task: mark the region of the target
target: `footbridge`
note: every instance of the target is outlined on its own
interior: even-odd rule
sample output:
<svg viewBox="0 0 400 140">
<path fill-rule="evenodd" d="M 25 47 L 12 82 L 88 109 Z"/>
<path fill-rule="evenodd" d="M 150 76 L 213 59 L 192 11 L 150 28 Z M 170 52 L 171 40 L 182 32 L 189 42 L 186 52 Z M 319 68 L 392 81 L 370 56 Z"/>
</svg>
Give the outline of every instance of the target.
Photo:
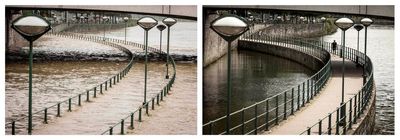
<svg viewBox="0 0 400 140">
<path fill-rule="evenodd" d="M 7 5 L 6 9 L 23 10 L 51 10 L 74 11 L 88 11 L 105 12 L 109 12 L 124 13 L 133 14 L 150 15 L 163 16 L 179 18 L 185 19 L 196 20 L 197 18 L 197 11 L 195 5 L 149 5 L 145 6 L 131 5 L 78 5 Z"/>
<path fill-rule="evenodd" d="M 231 121 L 227 122 L 226 115 L 203 124 L 203 134 L 268 134 L 277 135 L 281 134 L 302 135 L 360 134 L 371 133 L 373 127 L 369 126 L 369 120 L 374 119 L 373 115 L 375 106 L 375 88 L 373 76 L 373 67 L 370 58 L 361 52 L 345 46 L 339 46 L 339 50 L 333 50 L 330 42 L 322 42 L 318 40 L 296 37 L 263 35 L 249 32 L 241 37 L 238 42 L 238 49 L 243 49 L 271 54 L 287 58 L 300 63 L 314 67 L 319 67 L 319 70 L 309 78 L 296 86 L 288 87 L 283 91 L 265 99 L 262 99 L 253 104 L 234 111 L 230 113 Z M 345 102 L 340 105 L 342 57 L 345 57 Z M 363 84 L 362 70 L 359 66 L 366 65 L 367 80 Z M 230 123 L 231 128 L 226 128 L 226 123 Z M 340 53 L 342 49 L 344 53 Z"/>
</svg>

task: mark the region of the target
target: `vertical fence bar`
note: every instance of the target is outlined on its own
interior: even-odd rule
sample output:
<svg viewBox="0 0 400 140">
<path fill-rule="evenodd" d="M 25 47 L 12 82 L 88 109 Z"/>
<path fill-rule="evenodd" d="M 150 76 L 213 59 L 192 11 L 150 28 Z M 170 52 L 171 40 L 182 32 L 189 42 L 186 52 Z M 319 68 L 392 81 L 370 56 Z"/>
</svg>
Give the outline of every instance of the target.
<svg viewBox="0 0 400 140">
<path fill-rule="evenodd" d="M 89 91 L 87 89 L 87 94 L 86 97 L 87 95 L 86 100 L 88 103 L 90 100 Z"/>
<path fill-rule="evenodd" d="M 81 94 L 79 94 L 78 97 L 78 106 L 81 106 Z"/>
<path fill-rule="evenodd" d="M 15 135 L 15 121 L 12 121 L 12 127 L 11 134 L 14 135 Z"/>
<path fill-rule="evenodd" d="M 301 109 L 300 108 L 300 85 L 298 85 L 297 94 L 298 98 L 297 96 L 297 110 Z"/>
<path fill-rule="evenodd" d="M 152 105 L 151 109 L 154 110 L 154 98 L 152 98 Z"/>
<path fill-rule="evenodd" d="M 68 111 L 71 112 L 72 111 L 71 108 L 71 98 L 69 98 L 68 101 Z"/>
<path fill-rule="evenodd" d="M 119 134 L 123 135 L 124 133 L 124 119 L 121 119 L 121 133 Z"/>
<path fill-rule="evenodd" d="M 60 113 L 60 103 L 58 103 L 57 106 L 57 115 L 55 116 L 60 117 L 61 116 Z"/>
<path fill-rule="evenodd" d="M 336 128 L 336 133 L 334 134 L 339 135 L 339 121 L 340 111 L 339 113 L 340 109 L 338 107 L 336 110 L 336 126 L 335 124 Z"/>
<path fill-rule="evenodd" d="M 269 129 L 269 100 L 270 99 L 266 100 L 266 129 L 264 130 L 268 131 Z"/>
<path fill-rule="evenodd" d="M 113 127 L 110 127 L 109 131 L 109 135 L 113 135 Z"/>
<path fill-rule="evenodd" d="M 309 78 L 307 81 L 307 96 L 306 100 L 307 98 L 307 102 L 308 104 L 310 99 L 309 90 Z"/>
<path fill-rule="evenodd" d="M 283 120 L 284 120 L 288 119 L 286 118 L 287 114 L 287 93 L 285 90 L 284 95 L 284 110 L 283 108 L 284 112 L 284 115 Z"/>
<path fill-rule="evenodd" d="M 305 105 L 305 82 L 303 82 L 302 85 L 303 89 L 302 87 L 302 107 L 306 106 Z"/>
<path fill-rule="evenodd" d="M 295 114 L 294 113 L 294 88 L 292 88 L 291 93 L 291 115 Z"/>
<path fill-rule="evenodd" d="M 318 130 L 318 134 L 321 135 L 322 133 L 322 120 L 319 120 L 318 127 L 319 125 Z"/>
<path fill-rule="evenodd" d="M 279 121 L 278 123 L 279 119 L 279 100 L 278 96 L 275 97 L 276 102 L 276 106 L 275 110 L 276 108 L 275 112 L 276 110 L 275 119 L 275 124 L 278 125 Z"/>
<path fill-rule="evenodd" d="M 134 129 L 134 113 L 131 113 L 130 118 L 130 128 L 133 129 Z"/>
<path fill-rule="evenodd" d="M 254 134 L 257 135 L 257 124 L 258 118 L 257 120 L 258 116 L 258 111 L 257 113 L 258 110 L 257 105 L 258 107 L 258 103 L 256 103 L 255 106 L 255 113 L 254 111 L 255 115 L 254 126 L 255 127 Z"/>
<path fill-rule="evenodd" d="M 47 124 L 48 123 L 47 116 L 47 110 L 49 109 L 45 108 L 44 111 L 44 123 Z"/>
<path fill-rule="evenodd" d="M 331 121 L 332 117 L 332 113 L 329 113 L 328 120 L 328 135 L 331 135 L 332 126 Z"/>
<path fill-rule="evenodd" d="M 139 110 L 139 114 L 138 119 L 140 123 L 142 120 L 142 107 L 140 107 Z"/>
</svg>

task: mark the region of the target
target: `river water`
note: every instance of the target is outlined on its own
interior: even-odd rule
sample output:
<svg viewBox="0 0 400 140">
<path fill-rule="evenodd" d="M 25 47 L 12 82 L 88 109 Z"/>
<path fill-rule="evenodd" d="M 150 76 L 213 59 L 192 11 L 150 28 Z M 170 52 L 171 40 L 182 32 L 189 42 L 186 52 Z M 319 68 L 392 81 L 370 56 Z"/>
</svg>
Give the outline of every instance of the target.
<svg viewBox="0 0 400 140">
<path fill-rule="evenodd" d="M 375 132 L 378 134 L 394 134 L 394 101 L 395 97 L 394 92 L 394 26 L 384 26 L 372 25 L 368 30 L 367 54 L 371 59 L 373 63 L 374 69 L 374 76 L 377 90 L 376 105 L 376 127 Z M 346 46 L 357 49 L 357 30 L 352 28 L 346 31 Z M 340 45 L 341 39 L 341 31 L 338 30 L 335 34 L 326 36 L 324 38 L 325 41 L 331 42 L 335 39 Z M 364 30 L 360 30 L 360 51 L 364 52 Z"/>
<path fill-rule="evenodd" d="M 197 22 L 178 22 L 174 25 L 170 27 L 170 54 L 191 55 L 197 55 Z M 139 26 L 127 27 L 127 40 L 139 43 L 144 43 L 144 30 Z M 149 38 L 148 41 L 148 45 L 152 47 L 159 48 L 160 44 L 160 31 L 154 27 L 153 29 L 149 30 L 148 34 Z M 105 35 L 107 37 L 109 37 L 124 40 L 125 38 L 125 30 L 123 27 L 122 29 L 110 30 L 106 30 Z M 167 40 L 167 30 L 166 28 L 163 32 L 162 38 L 163 42 L 162 43 L 162 50 L 166 52 Z M 102 29 L 98 29 L 100 31 L 91 35 L 104 36 L 104 33 Z"/>
<path fill-rule="evenodd" d="M 262 53 L 242 50 L 232 52 L 232 97 L 232 107 L 232 112 L 253 104 L 268 97 L 272 96 L 281 92 L 292 86 L 299 84 L 311 76 L 314 72 L 305 66 L 290 60 Z M 203 82 L 203 124 L 222 116 L 226 113 L 227 93 L 227 55 L 222 57 L 222 58 L 211 64 L 204 69 Z"/>
</svg>

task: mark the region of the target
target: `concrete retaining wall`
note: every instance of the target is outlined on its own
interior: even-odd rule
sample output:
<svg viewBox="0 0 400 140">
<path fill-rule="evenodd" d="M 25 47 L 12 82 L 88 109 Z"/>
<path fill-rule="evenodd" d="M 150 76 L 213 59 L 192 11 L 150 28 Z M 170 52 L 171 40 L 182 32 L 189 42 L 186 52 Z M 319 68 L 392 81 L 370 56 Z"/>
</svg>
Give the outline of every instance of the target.
<svg viewBox="0 0 400 140">
<path fill-rule="evenodd" d="M 204 20 L 204 24 L 203 28 L 204 32 L 203 37 L 204 42 L 203 43 L 203 67 L 205 67 L 210 64 L 214 62 L 227 53 L 228 45 L 228 43 L 217 34 L 210 28 L 210 23 L 215 19 L 219 17 L 220 16 L 216 13 L 210 13 L 205 16 Z M 262 29 L 268 26 L 264 24 L 257 24 L 250 30 L 254 30 L 254 31 Z M 232 42 L 232 50 L 236 49 L 238 44 L 237 45 L 238 41 L 236 40 Z"/>
<path fill-rule="evenodd" d="M 349 134 L 356 135 L 369 135 L 374 134 L 375 121 L 376 111 L 376 104 L 375 106 L 376 98 L 376 90 L 374 90 L 374 91 L 368 106 L 367 107 L 364 112 L 364 116 L 363 114 L 360 119 L 359 118 L 356 124 L 355 124 L 351 130 L 349 130 Z"/>
<path fill-rule="evenodd" d="M 238 49 L 243 49 L 261 52 L 271 55 L 273 55 L 291 60 L 303 65 L 313 70 L 313 71 L 317 71 L 321 69 L 327 62 L 327 60 L 320 59 L 310 55 L 301 52 L 297 50 L 292 49 L 285 47 L 274 45 L 249 41 L 245 41 L 241 40 L 239 43 Z"/>
</svg>

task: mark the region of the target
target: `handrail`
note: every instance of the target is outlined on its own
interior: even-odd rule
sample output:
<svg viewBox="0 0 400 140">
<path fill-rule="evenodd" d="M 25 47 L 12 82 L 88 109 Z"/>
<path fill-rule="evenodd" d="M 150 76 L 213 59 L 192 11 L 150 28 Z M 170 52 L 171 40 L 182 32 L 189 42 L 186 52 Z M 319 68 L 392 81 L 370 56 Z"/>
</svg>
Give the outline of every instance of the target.
<svg viewBox="0 0 400 140">
<path fill-rule="evenodd" d="M 114 129 L 115 127 L 119 126 L 120 130 L 119 134 L 123 135 L 124 133 L 125 135 L 125 123 L 128 118 L 128 122 L 130 123 L 128 128 L 132 130 L 135 129 L 134 120 L 135 122 L 135 114 L 137 114 L 137 119 L 140 123 L 142 120 L 142 110 L 145 109 L 147 116 L 149 113 L 149 105 L 151 102 L 151 109 L 154 110 L 155 103 L 155 101 L 158 106 L 159 102 L 163 100 L 163 97 L 166 97 L 167 93 L 171 90 L 171 88 L 175 81 L 176 77 L 176 64 L 172 56 L 170 55 L 169 54 L 170 63 L 172 63 L 173 71 L 173 75 L 172 77 L 166 85 L 161 89 L 159 93 L 158 93 L 147 101 L 146 103 L 140 106 L 135 110 L 115 124 L 109 127 L 108 129 L 101 133 L 101 135 L 107 134 L 108 133 L 109 135 L 113 135 Z M 167 54 L 165 52 L 161 51 L 155 48 L 149 47 L 147 48 L 156 53 L 165 54 Z M 126 43 L 128 44 L 133 42 L 116 39 L 110 39 L 113 41 Z M 144 46 L 141 45 L 143 44 L 138 44 L 138 45 L 143 47 L 140 48 L 144 48 Z"/>
<path fill-rule="evenodd" d="M 335 130 L 334 134 L 338 135 L 341 134 L 346 134 L 347 130 L 351 128 L 353 124 L 356 124 L 358 119 L 359 119 L 368 105 L 370 105 L 370 100 L 375 91 L 375 85 L 373 75 L 373 65 L 369 57 L 363 53 L 354 49 L 348 47 L 344 47 L 339 44 L 339 48 L 344 48 L 344 57 L 352 61 L 361 66 L 366 66 L 366 73 L 368 76 L 366 81 L 356 95 L 355 95 L 348 100 L 326 116 L 321 119 L 316 123 L 310 126 L 304 131 L 299 134 L 304 134 L 311 135 L 313 132 L 319 135 L 326 134 L 331 135 L 334 128 Z M 326 129 L 325 127 L 323 131 L 323 124 L 327 124 Z M 345 112 L 341 112 L 341 108 L 345 108 Z M 332 122 L 332 120 L 336 115 L 336 121 Z M 332 50 L 329 50 L 331 53 L 338 54 L 337 52 L 333 52 Z M 318 125 L 318 130 L 314 130 L 314 128 Z"/>
<path fill-rule="evenodd" d="M 91 94 L 94 98 L 96 98 L 97 91 L 98 92 L 103 95 L 103 89 L 106 91 L 108 87 L 110 88 L 124 78 L 125 76 L 130 70 L 133 65 L 134 59 L 133 53 L 124 47 L 115 43 L 110 42 L 102 41 L 103 38 L 91 36 L 85 36 L 72 34 L 60 33 L 50 33 L 50 32 L 45 35 L 50 35 L 69 38 L 85 40 L 103 44 L 119 49 L 124 52 L 128 54 L 128 56 L 130 59 L 129 63 L 121 70 L 118 73 L 104 81 L 92 88 L 87 89 L 85 92 L 76 95 L 68 98 L 64 100 L 60 101 L 55 104 L 38 111 L 32 114 L 32 115 L 36 115 L 40 116 L 39 113 L 44 112 L 43 117 L 43 123 L 47 124 L 48 120 L 48 116 L 49 116 L 48 110 L 54 107 L 57 107 L 56 112 L 56 117 L 61 117 L 61 105 L 65 103 L 69 106 L 67 111 L 72 111 L 72 105 L 81 106 L 82 104 L 82 98 L 86 96 L 86 102 L 90 102 L 90 98 Z M 6 129 L 11 129 L 11 134 L 14 135 L 16 134 L 16 122 L 19 121 L 26 119 L 29 116 L 25 116 L 23 117 L 17 118 L 8 123 L 6 123 Z M 77 99 L 78 101 L 74 103 L 73 104 L 73 99 Z"/>
<path fill-rule="evenodd" d="M 284 47 L 298 51 L 311 56 L 325 63 L 321 69 L 299 85 L 291 87 L 284 91 L 251 105 L 230 113 L 231 119 L 232 128 L 229 128 L 230 134 L 256 134 L 263 128 L 268 131 L 272 125 L 278 125 L 281 120 L 286 120 L 289 115 L 293 115 L 294 112 L 297 111 L 316 96 L 324 85 L 325 85 L 331 74 L 331 57 L 329 52 L 322 48 L 326 46 L 318 46 L 321 45 L 310 41 L 299 40 L 293 37 L 259 35 L 252 33 L 247 33 L 238 40 L 244 41 L 260 43 Z M 219 128 L 215 126 L 223 126 L 223 123 L 226 123 L 226 115 L 203 124 L 203 134 L 226 134 L 228 128 Z"/>
</svg>

